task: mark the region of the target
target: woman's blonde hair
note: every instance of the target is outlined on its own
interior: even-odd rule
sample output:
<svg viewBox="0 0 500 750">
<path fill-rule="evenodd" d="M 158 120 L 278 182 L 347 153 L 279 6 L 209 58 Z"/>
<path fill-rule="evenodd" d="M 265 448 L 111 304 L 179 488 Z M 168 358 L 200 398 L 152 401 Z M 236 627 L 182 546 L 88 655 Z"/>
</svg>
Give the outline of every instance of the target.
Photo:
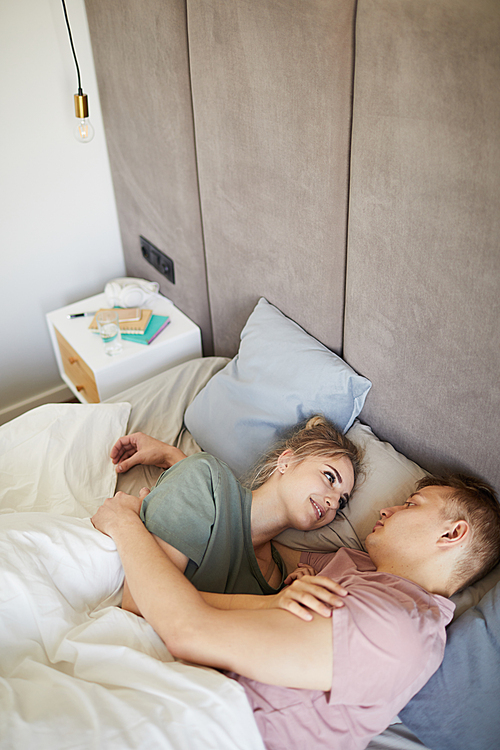
<svg viewBox="0 0 500 750">
<path fill-rule="evenodd" d="M 352 465 L 354 474 L 354 483 L 361 470 L 362 454 L 361 450 L 326 418 L 321 415 L 316 415 L 300 423 L 282 436 L 260 459 L 251 472 L 245 483 L 252 489 L 256 489 L 264 484 L 277 469 L 279 456 L 286 450 L 292 450 L 292 455 L 289 462 L 295 465 L 310 457 L 340 458 L 345 457 L 349 459 Z"/>
</svg>

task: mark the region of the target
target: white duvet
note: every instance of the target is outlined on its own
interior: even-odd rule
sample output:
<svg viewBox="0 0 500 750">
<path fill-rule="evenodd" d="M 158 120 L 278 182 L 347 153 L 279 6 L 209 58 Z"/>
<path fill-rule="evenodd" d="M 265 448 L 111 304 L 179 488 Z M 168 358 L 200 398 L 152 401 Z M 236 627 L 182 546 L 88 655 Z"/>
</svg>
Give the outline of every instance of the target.
<svg viewBox="0 0 500 750">
<path fill-rule="evenodd" d="M 46 407 L 42 420 L 37 410 L 0 428 L 0 746 L 4 750 L 121 749 L 130 748 L 188 750 L 195 748 L 263 750 L 263 745 L 241 686 L 215 671 L 174 661 L 160 638 L 144 620 L 118 608 L 124 574 L 113 541 L 94 529 L 87 517 L 113 489 L 114 476 L 106 456 L 107 445 L 98 446 L 101 420 L 105 422 L 110 443 L 125 431 L 129 407 L 119 404 L 84 408 L 77 405 Z M 102 474 L 79 489 L 64 453 L 75 455 L 75 444 L 68 435 L 66 419 L 75 427 L 86 419 L 86 428 L 77 430 L 80 442 L 92 439 L 98 455 L 103 454 Z M 85 452 L 82 447 L 79 464 L 85 474 Z M 45 458 L 40 460 L 43 445 L 46 449 Z"/>
</svg>

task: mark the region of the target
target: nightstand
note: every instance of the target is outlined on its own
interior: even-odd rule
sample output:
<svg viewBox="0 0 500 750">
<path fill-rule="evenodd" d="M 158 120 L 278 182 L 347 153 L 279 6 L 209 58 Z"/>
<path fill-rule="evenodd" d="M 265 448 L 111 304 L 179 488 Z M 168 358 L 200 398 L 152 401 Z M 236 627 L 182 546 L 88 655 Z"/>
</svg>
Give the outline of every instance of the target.
<svg viewBox="0 0 500 750">
<path fill-rule="evenodd" d="M 170 316 L 171 323 L 148 346 L 122 339 L 123 351 L 113 357 L 106 355 L 100 336 L 90 331 L 91 316 L 69 319 L 68 315 L 81 312 L 87 312 L 109 307 L 104 294 L 99 294 L 49 313 L 46 317 L 60 375 L 77 398 L 83 403 L 98 403 L 142 381 L 178 364 L 202 355 L 200 328 L 163 296 L 157 295 L 152 302 L 144 306 L 157 314 Z"/>
</svg>

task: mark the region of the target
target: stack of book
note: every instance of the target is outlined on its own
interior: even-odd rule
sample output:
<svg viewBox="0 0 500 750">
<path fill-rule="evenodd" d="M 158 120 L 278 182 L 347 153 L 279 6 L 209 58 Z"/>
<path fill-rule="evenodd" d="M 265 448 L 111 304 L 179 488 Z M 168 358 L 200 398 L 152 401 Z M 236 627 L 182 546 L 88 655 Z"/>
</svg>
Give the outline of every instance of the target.
<svg viewBox="0 0 500 750">
<path fill-rule="evenodd" d="M 119 308 L 119 318 L 121 337 L 126 340 L 146 345 L 150 344 L 170 323 L 170 319 L 168 316 L 152 314 L 152 310 L 142 309 L 137 309 L 137 319 L 133 320 L 120 320 L 120 314 L 121 310 Z M 97 332 L 97 326 L 95 315 L 88 329 Z M 123 312 L 130 316 L 131 309 L 124 309 Z"/>
</svg>

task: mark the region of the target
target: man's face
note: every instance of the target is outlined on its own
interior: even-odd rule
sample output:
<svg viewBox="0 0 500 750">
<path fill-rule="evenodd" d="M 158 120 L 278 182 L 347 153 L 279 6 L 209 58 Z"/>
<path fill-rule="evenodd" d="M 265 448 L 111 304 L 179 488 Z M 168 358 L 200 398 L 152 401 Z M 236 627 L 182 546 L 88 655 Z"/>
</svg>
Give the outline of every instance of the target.
<svg viewBox="0 0 500 750">
<path fill-rule="evenodd" d="M 387 508 L 380 511 L 381 517 L 366 540 L 366 548 L 376 565 L 380 557 L 393 556 L 400 560 L 407 559 L 412 560 L 421 558 L 435 548 L 437 541 L 449 531 L 450 523 L 443 512 L 445 507 L 445 500 L 450 490 L 446 487 L 431 486 L 424 488 L 411 496 L 404 505 Z"/>
</svg>

